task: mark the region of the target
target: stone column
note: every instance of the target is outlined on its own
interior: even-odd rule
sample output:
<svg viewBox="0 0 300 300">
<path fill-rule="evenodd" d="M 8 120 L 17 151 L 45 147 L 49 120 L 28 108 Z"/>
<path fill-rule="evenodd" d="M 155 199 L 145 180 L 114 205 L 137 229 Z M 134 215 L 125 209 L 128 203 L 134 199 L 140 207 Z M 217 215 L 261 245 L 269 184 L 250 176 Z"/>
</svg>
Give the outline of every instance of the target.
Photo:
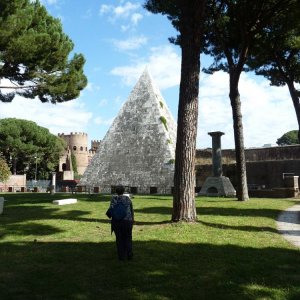
<svg viewBox="0 0 300 300">
<path fill-rule="evenodd" d="M 211 132 L 207 133 L 212 137 L 212 159 L 213 173 L 213 177 L 221 177 L 222 175 L 222 163 L 221 158 L 222 160 L 221 149 L 221 136 L 225 133 L 218 131 L 215 132 Z"/>
<path fill-rule="evenodd" d="M 52 172 L 52 183 L 50 191 L 51 194 L 55 194 L 56 186 L 56 172 Z"/>
</svg>

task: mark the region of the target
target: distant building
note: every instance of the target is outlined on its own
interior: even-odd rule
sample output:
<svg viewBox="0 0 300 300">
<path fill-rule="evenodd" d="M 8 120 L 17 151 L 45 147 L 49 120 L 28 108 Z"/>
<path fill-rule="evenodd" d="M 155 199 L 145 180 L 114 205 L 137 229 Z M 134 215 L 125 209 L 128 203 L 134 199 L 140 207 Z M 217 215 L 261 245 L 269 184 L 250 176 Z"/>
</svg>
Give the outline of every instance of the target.
<svg viewBox="0 0 300 300">
<path fill-rule="evenodd" d="M 72 132 L 68 134 L 61 133 L 57 135 L 66 142 L 67 146 L 65 153 L 60 157 L 58 170 L 61 175 L 61 179 L 65 180 L 69 180 L 74 179 L 74 166 L 72 166 L 72 158 L 71 160 L 72 153 L 75 157 L 77 166 L 77 171 L 78 175 L 82 175 L 85 171 L 91 160 L 95 154 L 101 142 L 100 140 L 92 140 L 90 149 L 88 146 L 88 137 L 87 133 L 79 132 Z"/>
</svg>

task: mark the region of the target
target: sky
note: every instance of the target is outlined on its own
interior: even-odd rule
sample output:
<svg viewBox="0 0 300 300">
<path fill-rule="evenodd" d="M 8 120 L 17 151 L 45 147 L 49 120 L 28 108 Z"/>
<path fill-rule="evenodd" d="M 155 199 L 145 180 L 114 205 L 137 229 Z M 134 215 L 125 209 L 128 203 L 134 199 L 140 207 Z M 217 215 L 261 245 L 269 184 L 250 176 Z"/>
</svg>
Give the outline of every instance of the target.
<svg viewBox="0 0 300 300">
<path fill-rule="evenodd" d="M 53 16 L 61 20 L 64 32 L 74 41 L 74 53 L 82 53 L 86 60 L 84 71 L 88 79 L 88 85 L 81 93 L 80 97 L 74 100 L 58 104 L 42 103 L 36 99 L 24 99 L 18 96 L 10 103 L 0 102 L 0 119 L 11 117 L 35 121 L 38 125 L 48 128 L 52 134 L 76 132 L 86 132 L 90 140 L 102 140 L 144 69 L 147 67 L 176 121 L 177 115 L 180 75 L 181 53 L 180 48 L 169 43 L 168 38 L 177 35 L 176 31 L 165 16 L 151 14 L 142 7 L 144 0 L 111 0 L 42 0 L 49 13 Z M 275 145 L 278 138 L 288 131 L 298 129 L 295 111 L 287 87 L 272 87 L 265 78 L 249 73 L 242 73 L 239 89 L 241 94 L 245 148 L 260 147 L 266 144 Z M 211 75 L 200 73 L 199 112 L 197 142 L 197 148 L 207 148 L 212 146 L 211 137 L 206 133 L 220 130 L 226 134 L 222 138 L 222 149 L 234 148 L 232 113 L 229 98 L 229 75 L 221 71 Z M 201 55 L 201 67 L 208 67 L 212 58 Z"/>
</svg>

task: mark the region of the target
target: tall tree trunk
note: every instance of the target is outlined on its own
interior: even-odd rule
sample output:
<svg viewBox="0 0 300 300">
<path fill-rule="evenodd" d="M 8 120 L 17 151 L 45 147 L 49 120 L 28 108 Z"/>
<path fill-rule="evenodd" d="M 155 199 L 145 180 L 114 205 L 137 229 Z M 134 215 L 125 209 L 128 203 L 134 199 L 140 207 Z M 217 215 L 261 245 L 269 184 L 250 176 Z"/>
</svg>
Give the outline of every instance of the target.
<svg viewBox="0 0 300 300">
<path fill-rule="evenodd" d="M 300 145 L 300 102 L 298 94 L 299 96 L 299 91 L 297 91 L 294 85 L 294 82 L 292 81 L 288 82 L 287 83 L 289 90 L 293 103 L 297 118 L 298 126 L 298 142 Z"/>
<path fill-rule="evenodd" d="M 230 70 L 230 93 L 229 95 L 231 103 L 233 116 L 233 122 L 235 145 L 236 161 L 237 183 L 237 197 L 239 201 L 245 201 L 249 199 L 248 193 L 245 156 L 244 147 L 243 127 L 242 120 L 241 105 L 240 96 L 238 88 L 240 73 L 235 70 Z"/>
<path fill-rule="evenodd" d="M 187 20 L 190 16 L 186 16 L 185 24 L 188 24 L 183 32 L 181 32 L 181 40 L 180 44 L 182 49 L 181 78 L 179 96 L 177 136 L 175 164 L 174 187 L 173 208 L 172 221 L 195 221 L 197 217 L 195 203 L 195 164 L 196 144 L 198 109 L 199 77 L 200 67 L 200 39 L 202 38 L 199 31 L 199 23 L 202 20 Z M 194 14 L 190 7 L 189 15 Z M 189 7 L 189 2 L 184 4 Z"/>
<path fill-rule="evenodd" d="M 12 159 L 13 174 L 14 175 L 18 174 L 17 173 L 17 160 L 14 156 Z"/>
</svg>

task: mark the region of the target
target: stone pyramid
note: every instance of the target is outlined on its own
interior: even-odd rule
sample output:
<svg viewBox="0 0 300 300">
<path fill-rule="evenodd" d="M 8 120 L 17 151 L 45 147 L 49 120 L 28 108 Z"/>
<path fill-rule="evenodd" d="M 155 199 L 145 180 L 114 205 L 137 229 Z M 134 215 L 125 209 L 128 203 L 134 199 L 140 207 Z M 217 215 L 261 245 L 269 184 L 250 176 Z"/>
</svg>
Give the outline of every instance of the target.
<svg viewBox="0 0 300 300">
<path fill-rule="evenodd" d="M 105 136 L 91 162 L 80 181 L 80 185 L 84 185 L 88 187 L 100 187 L 100 191 L 105 192 L 111 192 L 111 188 L 121 184 L 130 188 L 132 193 L 170 193 L 173 185 L 175 151 L 176 137 L 176 124 L 165 102 L 146 69 L 141 76 Z"/>
</svg>

